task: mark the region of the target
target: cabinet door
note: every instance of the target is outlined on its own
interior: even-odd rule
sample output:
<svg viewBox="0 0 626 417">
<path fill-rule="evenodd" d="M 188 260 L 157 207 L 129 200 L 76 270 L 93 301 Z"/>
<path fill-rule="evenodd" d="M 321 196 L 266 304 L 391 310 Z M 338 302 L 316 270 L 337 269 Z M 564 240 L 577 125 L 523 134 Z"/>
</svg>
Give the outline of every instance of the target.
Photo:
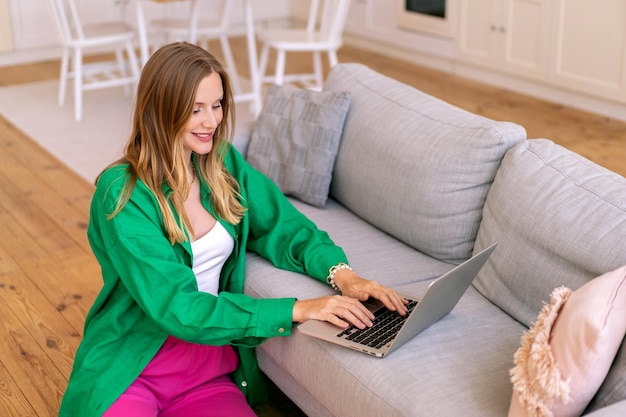
<svg viewBox="0 0 626 417">
<path fill-rule="evenodd" d="M 544 79 L 546 65 L 549 10 L 545 0 L 461 0 L 459 38 L 457 44 L 457 56 L 462 61 L 525 77 Z"/>
<path fill-rule="evenodd" d="M 501 26 L 499 22 L 498 9 L 498 0 L 459 0 L 459 27 L 457 43 L 457 56 L 462 61 L 492 68 L 499 66 L 499 31 Z"/>
<path fill-rule="evenodd" d="M 12 32 L 15 50 L 58 45 L 60 41 L 51 16 L 46 4 L 42 4 L 42 0 L 9 0 L 9 6 L 11 17 L 13 33 Z"/>
<path fill-rule="evenodd" d="M 553 51 L 549 68 L 549 76 L 552 83 L 580 92 L 587 93 L 626 102 L 626 2 L 622 0 L 556 0 L 554 14 L 559 23 L 554 25 L 553 42 Z"/>
<path fill-rule="evenodd" d="M 546 79 L 546 73 L 549 39 L 549 26 L 550 18 L 548 5 L 546 0 L 510 0 L 501 4 L 508 6 L 501 11 L 501 23 L 497 31 L 502 34 L 501 40 L 501 60 L 504 70 L 515 75 L 542 80 Z"/>
</svg>

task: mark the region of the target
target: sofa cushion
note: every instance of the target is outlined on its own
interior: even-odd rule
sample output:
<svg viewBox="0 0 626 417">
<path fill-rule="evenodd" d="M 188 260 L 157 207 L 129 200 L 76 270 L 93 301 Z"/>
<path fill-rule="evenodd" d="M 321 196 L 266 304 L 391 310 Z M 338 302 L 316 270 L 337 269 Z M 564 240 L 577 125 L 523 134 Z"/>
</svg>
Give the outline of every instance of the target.
<svg viewBox="0 0 626 417">
<path fill-rule="evenodd" d="M 496 171 L 506 150 L 526 138 L 525 129 L 513 123 L 495 121 L 467 112 L 378 73 L 360 64 L 340 64 L 331 69 L 324 86 L 325 91 L 351 91 L 351 102 L 331 186 L 331 195 L 355 213 L 381 229 L 421 251 L 442 260 L 459 263 L 470 256 L 482 214 L 483 204 Z"/>
<path fill-rule="evenodd" d="M 565 416 L 581 415 L 605 378 L 626 332 L 626 265 L 590 281 L 574 292 L 565 287 L 559 287 L 552 292 L 551 303 L 544 306 L 535 324 L 522 338 L 522 345 L 515 354 L 515 367 L 511 372 L 514 390 L 509 417 L 542 415 Z"/>
<path fill-rule="evenodd" d="M 290 196 L 291 201 L 297 209 L 303 213 L 321 229 L 327 231 L 332 240 L 338 245 L 344 249 L 351 267 L 363 277 L 376 280 L 384 285 L 396 288 L 404 284 L 419 281 L 429 280 L 444 274 L 453 268 L 453 264 L 445 263 L 417 251 L 408 245 L 383 232 L 352 213 L 330 197 L 325 207 L 317 207 L 302 202 Z M 335 294 L 329 285 L 312 282 L 323 287 L 328 294 Z"/>
<path fill-rule="evenodd" d="M 247 159 L 249 163 L 272 179 L 285 194 L 293 196 L 312 205 L 323 206 L 327 200 L 334 165 L 346 115 L 350 104 L 350 94 L 345 92 L 321 92 L 273 84 L 267 93 L 262 110 L 252 131 L 250 142 L 247 151 Z"/>
<path fill-rule="evenodd" d="M 352 417 L 373 416 L 417 417 L 422 416 L 459 417 L 459 404 L 463 404 L 463 416 L 500 417 L 506 415 L 511 395 L 508 371 L 513 365 L 513 356 L 524 328 L 487 300 L 473 288 L 469 288 L 453 311 L 434 325 L 383 359 L 377 358 L 301 334 L 296 329 L 288 338 L 272 338 L 256 349 L 260 367 L 307 415 Z M 260 257 L 250 253 L 248 259 L 245 292 L 254 297 L 294 297 L 305 299 L 333 293 L 328 286 L 302 275 L 276 269 Z M 423 281 L 396 287 L 401 293 L 421 295 L 431 281 Z M 378 261 L 383 265 L 392 268 L 397 259 L 385 259 Z"/>
<path fill-rule="evenodd" d="M 498 306 L 529 327 L 554 288 L 564 285 L 575 290 L 595 277 L 626 264 L 626 179 L 548 140 L 542 139 L 531 139 L 517 145 L 506 154 L 487 198 L 475 250 L 480 251 L 496 240 L 500 244 L 472 283 L 477 289 Z"/>
</svg>

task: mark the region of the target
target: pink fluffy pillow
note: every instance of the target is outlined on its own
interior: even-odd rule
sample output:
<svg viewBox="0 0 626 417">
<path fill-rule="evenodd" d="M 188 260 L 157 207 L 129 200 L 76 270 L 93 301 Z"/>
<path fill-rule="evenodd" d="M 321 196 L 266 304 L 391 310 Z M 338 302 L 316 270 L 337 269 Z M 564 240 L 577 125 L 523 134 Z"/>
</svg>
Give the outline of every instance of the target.
<svg viewBox="0 0 626 417">
<path fill-rule="evenodd" d="M 521 346 L 515 354 L 515 367 L 510 371 L 513 384 L 513 395 L 508 417 L 561 417 L 580 416 L 601 385 L 626 333 L 626 265 L 590 281 L 574 292 L 564 287 L 555 289 L 551 295 L 551 303 L 542 309 L 535 324 L 522 338 Z"/>
</svg>

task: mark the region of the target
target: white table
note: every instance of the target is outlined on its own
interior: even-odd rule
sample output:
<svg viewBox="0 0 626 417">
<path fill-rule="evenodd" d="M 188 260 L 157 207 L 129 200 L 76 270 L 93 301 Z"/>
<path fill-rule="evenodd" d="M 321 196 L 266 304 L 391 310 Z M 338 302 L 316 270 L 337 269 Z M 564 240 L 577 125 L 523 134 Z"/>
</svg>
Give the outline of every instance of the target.
<svg viewBox="0 0 626 417">
<path fill-rule="evenodd" d="M 261 108 L 261 83 L 258 65 L 253 13 L 252 6 L 252 0 L 241 0 L 243 4 L 246 38 L 250 76 L 251 80 L 251 91 L 245 92 L 240 92 L 234 95 L 235 103 L 251 101 L 254 109 L 257 115 Z M 189 43 L 196 43 L 197 35 L 198 13 L 197 13 L 199 2 L 196 0 L 136 0 L 137 10 L 137 27 L 141 58 L 140 60 L 142 68 L 150 57 L 147 25 L 143 7 L 144 1 L 151 1 L 159 3 L 164 3 L 178 1 L 190 1 L 189 38 Z"/>
</svg>

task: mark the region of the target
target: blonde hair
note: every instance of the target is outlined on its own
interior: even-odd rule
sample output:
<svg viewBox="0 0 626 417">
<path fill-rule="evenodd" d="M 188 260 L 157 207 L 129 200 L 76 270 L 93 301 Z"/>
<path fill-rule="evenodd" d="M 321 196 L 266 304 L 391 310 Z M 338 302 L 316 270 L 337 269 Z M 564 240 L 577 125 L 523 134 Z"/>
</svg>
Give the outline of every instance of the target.
<svg viewBox="0 0 626 417">
<path fill-rule="evenodd" d="M 162 213 L 166 230 L 171 243 L 187 241 L 187 233 L 193 232 L 183 204 L 189 194 L 191 181 L 184 156 L 182 133 L 192 113 L 198 86 L 203 79 L 215 72 L 220 75 L 224 94 L 222 101 L 223 119 L 214 134 L 212 151 L 205 155 L 193 155 L 199 175 L 207 182 L 211 191 L 211 197 L 217 216 L 232 224 L 238 224 L 246 210 L 241 203 L 238 184 L 224 166 L 224 156 L 232 141 L 232 127 L 234 123 L 233 100 L 229 77 L 218 60 L 207 51 L 198 46 L 180 42 L 163 46 L 154 53 L 143 68 L 137 89 L 131 135 L 125 147 L 124 157 L 112 165 L 129 164 L 127 178 L 111 218 L 120 212 L 129 200 L 137 180 L 141 180 L 155 195 Z M 167 183 L 173 191 L 168 200 L 162 189 L 163 183 Z M 180 216 L 177 222 L 175 212 Z"/>
</svg>

